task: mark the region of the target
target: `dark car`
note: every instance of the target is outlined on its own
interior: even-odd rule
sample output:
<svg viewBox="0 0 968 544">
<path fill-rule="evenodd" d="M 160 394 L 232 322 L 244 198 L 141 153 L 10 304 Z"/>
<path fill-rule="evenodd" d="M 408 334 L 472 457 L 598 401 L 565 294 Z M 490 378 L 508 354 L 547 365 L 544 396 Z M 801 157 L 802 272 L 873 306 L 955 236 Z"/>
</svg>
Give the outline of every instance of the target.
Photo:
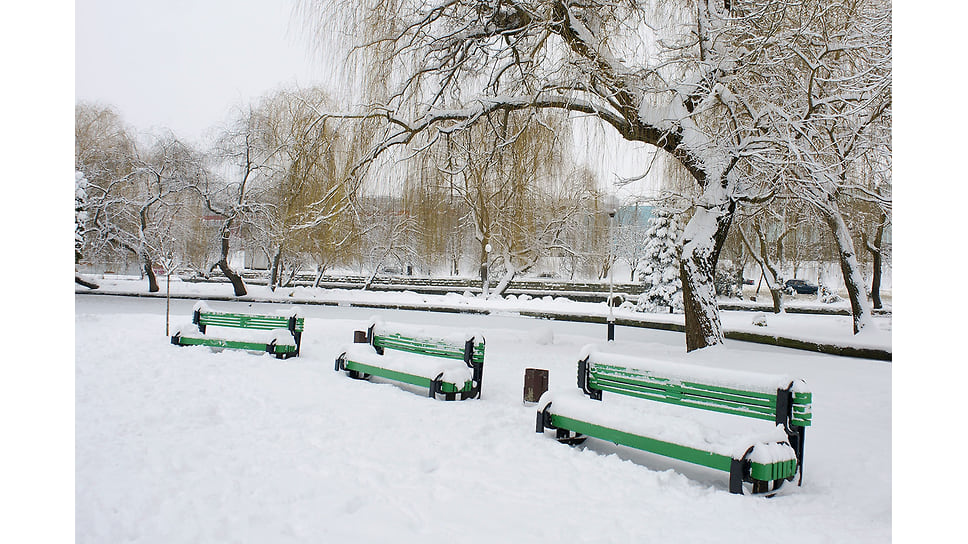
<svg viewBox="0 0 968 544">
<path fill-rule="evenodd" d="M 804 280 L 796 279 L 786 280 L 785 285 L 788 289 L 800 294 L 816 294 L 818 291 L 818 287 Z"/>
</svg>

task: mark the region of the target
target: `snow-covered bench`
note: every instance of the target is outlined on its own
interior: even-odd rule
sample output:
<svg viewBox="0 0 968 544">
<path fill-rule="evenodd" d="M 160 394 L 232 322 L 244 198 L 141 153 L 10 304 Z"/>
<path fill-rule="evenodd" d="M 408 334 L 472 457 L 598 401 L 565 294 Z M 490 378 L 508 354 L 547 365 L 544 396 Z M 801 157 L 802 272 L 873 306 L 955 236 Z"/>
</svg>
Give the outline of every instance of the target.
<svg viewBox="0 0 968 544">
<path fill-rule="evenodd" d="M 446 400 L 456 400 L 458 393 L 461 400 L 480 397 L 482 384 L 485 344 L 484 338 L 480 335 L 443 329 L 384 322 L 375 318 L 370 323 L 365 334 L 365 343 L 361 342 L 364 338 L 355 339 L 355 343 L 346 347 L 336 360 L 335 371 L 344 371 L 353 378 L 362 379 L 374 376 L 427 388 L 431 398 L 442 394 Z"/>
<path fill-rule="evenodd" d="M 192 323 L 177 328 L 171 339 L 171 343 L 178 346 L 201 345 L 219 348 L 228 348 L 267 352 L 281 359 L 298 356 L 300 352 L 301 337 L 304 330 L 304 319 L 293 309 L 273 315 L 248 314 L 214 311 L 203 302 L 197 302 L 193 309 Z M 236 332 L 232 329 L 245 329 L 245 332 Z M 216 327 L 216 331 L 209 331 L 208 327 Z"/>
<path fill-rule="evenodd" d="M 802 380 L 781 376 L 666 362 L 609 353 L 586 347 L 578 359 L 578 389 L 546 392 L 539 401 L 536 426 L 537 433 L 554 428 L 559 441 L 574 444 L 593 437 L 729 473 L 729 492 L 743 494 L 743 482 L 750 483 L 754 494 L 776 491 L 784 482 L 802 474 L 804 431 L 811 422 L 811 394 Z M 604 390 L 611 394 L 602 401 Z M 768 423 L 752 422 L 748 419 L 762 420 Z"/>
</svg>

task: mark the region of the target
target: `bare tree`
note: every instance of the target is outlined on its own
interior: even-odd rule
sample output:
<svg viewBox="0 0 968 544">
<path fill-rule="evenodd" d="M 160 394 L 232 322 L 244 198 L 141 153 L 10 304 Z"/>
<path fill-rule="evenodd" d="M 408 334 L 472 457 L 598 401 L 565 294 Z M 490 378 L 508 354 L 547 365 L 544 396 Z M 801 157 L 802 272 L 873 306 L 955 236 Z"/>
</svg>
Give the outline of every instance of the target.
<svg viewBox="0 0 968 544">
<path fill-rule="evenodd" d="M 249 107 L 241 112 L 232 125 L 224 131 L 216 145 L 215 155 L 228 173 L 229 179 L 212 178 L 206 179 L 200 190 L 208 210 L 218 217 L 219 224 L 216 234 L 216 259 L 209 269 L 218 268 L 233 286 L 235 296 L 245 296 L 247 292 L 243 278 L 229 263 L 232 235 L 240 236 L 244 229 L 250 229 L 259 233 L 255 236 L 266 237 L 272 217 L 272 211 L 268 196 L 273 177 L 278 171 L 274 161 L 281 147 L 268 145 L 265 138 L 265 113 L 254 107 Z"/>
<path fill-rule="evenodd" d="M 324 12 L 329 20 L 345 21 L 347 34 L 378 51 L 364 63 L 382 62 L 383 80 L 397 83 L 384 102 L 370 106 L 366 114 L 387 120 L 387 131 L 369 154 L 372 158 L 395 146 L 410 144 L 417 135 L 453 135 L 500 112 L 555 109 L 597 117 L 627 140 L 647 143 L 666 151 L 691 174 L 702 194 L 683 236 L 682 265 L 688 351 L 722 343 L 723 337 L 713 285 L 714 271 L 738 203 L 748 190 L 735 167 L 755 155 L 759 128 L 730 87 L 738 73 L 761 52 L 743 43 L 735 20 L 718 0 L 667 3 L 549 0 L 453 0 L 427 3 L 402 0 L 380 4 L 317 0 L 304 0 L 301 12 L 314 25 Z M 386 24 L 371 24 L 377 18 Z"/>
<path fill-rule="evenodd" d="M 172 136 L 161 137 L 145 152 L 140 152 L 118 117 L 112 110 L 81 104 L 76 109 L 75 150 L 77 164 L 94 173 L 87 189 L 87 205 L 89 242 L 95 254 L 115 250 L 129 253 L 135 257 L 143 274 L 148 280 L 149 292 L 160 291 L 153 266 L 173 241 L 172 225 L 179 225 L 180 197 L 196 183 L 200 161 L 194 151 Z"/>
<path fill-rule="evenodd" d="M 843 3 L 801 0 L 792 9 L 774 12 L 762 18 L 778 31 L 773 36 L 760 38 L 766 56 L 770 58 L 771 80 L 760 84 L 770 95 L 758 109 L 778 136 L 771 140 L 779 153 L 765 158 L 781 170 L 780 180 L 791 192 L 814 208 L 832 234 L 852 311 L 854 333 L 859 332 L 873 322 L 858 256 L 844 211 L 849 199 L 863 196 L 884 206 L 891 205 L 885 195 L 870 191 L 853 169 L 867 156 L 887 157 L 890 153 L 892 37 L 890 1 L 872 0 Z"/>
</svg>

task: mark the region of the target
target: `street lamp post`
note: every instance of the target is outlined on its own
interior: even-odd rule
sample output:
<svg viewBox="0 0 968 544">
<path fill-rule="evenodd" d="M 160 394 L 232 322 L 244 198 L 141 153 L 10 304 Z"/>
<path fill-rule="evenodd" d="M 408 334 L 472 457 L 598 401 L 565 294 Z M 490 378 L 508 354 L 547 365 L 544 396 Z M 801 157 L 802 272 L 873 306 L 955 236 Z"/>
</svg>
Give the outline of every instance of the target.
<svg viewBox="0 0 968 544">
<path fill-rule="evenodd" d="M 484 261 L 482 264 L 481 270 L 482 286 L 482 290 L 483 298 L 486 299 L 489 297 L 489 257 L 492 247 L 488 242 L 484 247 L 485 255 Z"/>
<path fill-rule="evenodd" d="M 614 275 L 614 222 L 616 217 L 618 205 L 617 199 L 610 194 L 606 199 L 606 211 L 609 217 L 608 224 L 608 241 L 609 247 L 608 251 L 609 281 L 609 294 L 607 302 L 608 309 L 607 326 L 607 341 L 614 341 L 615 335 L 615 319 L 613 307 L 614 299 L 614 283 L 613 279 Z"/>
</svg>

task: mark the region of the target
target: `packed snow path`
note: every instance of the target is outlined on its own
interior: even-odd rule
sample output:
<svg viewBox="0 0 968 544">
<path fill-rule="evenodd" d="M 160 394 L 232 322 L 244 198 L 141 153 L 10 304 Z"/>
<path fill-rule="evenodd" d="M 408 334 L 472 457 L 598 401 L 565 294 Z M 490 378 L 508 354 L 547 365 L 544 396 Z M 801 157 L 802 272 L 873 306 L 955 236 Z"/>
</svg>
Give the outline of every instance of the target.
<svg viewBox="0 0 968 544">
<path fill-rule="evenodd" d="M 535 409 L 521 403 L 525 367 L 549 369 L 551 388 L 575 388 L 576 357 L 582 347 L 605 337 L 602 325 L 545 321 L 515 317 L 379 311 L 388 320 L 484 329 L 487 343 L 483 400 L 440 402 L 396 384 L 359 382 L 333 371 L 333 359 L 374 310 L 305 306 L 306 330 L 301 356 L 287 361 L 231 350 L 215 353 L 207 348 L 177 348 L 165 335 L 164 299 L 75 296 L 76 542 L 516 542 L 638 542 L 646 539 L 679 542 L 885 542 L 891 539 L 891 364 L 728 341 L 722 348 L 685 355 L 681 333 L 624 328 L 610 350 L 668 360 L 794 375 L 806 380 L 814 394 L 814 424 L 807 434 L 803 487 L 785 486 L 786 493 L 773 499 L 728 494 L 722 474 L 589 439 L 583 447 L 567 447 L 534 432 Z M 172 301 L 173 323 L 189 319 L 192 301 Z M 273 305 L 252 304 L 253 311 L 271 309 Z"/>
</svg>

